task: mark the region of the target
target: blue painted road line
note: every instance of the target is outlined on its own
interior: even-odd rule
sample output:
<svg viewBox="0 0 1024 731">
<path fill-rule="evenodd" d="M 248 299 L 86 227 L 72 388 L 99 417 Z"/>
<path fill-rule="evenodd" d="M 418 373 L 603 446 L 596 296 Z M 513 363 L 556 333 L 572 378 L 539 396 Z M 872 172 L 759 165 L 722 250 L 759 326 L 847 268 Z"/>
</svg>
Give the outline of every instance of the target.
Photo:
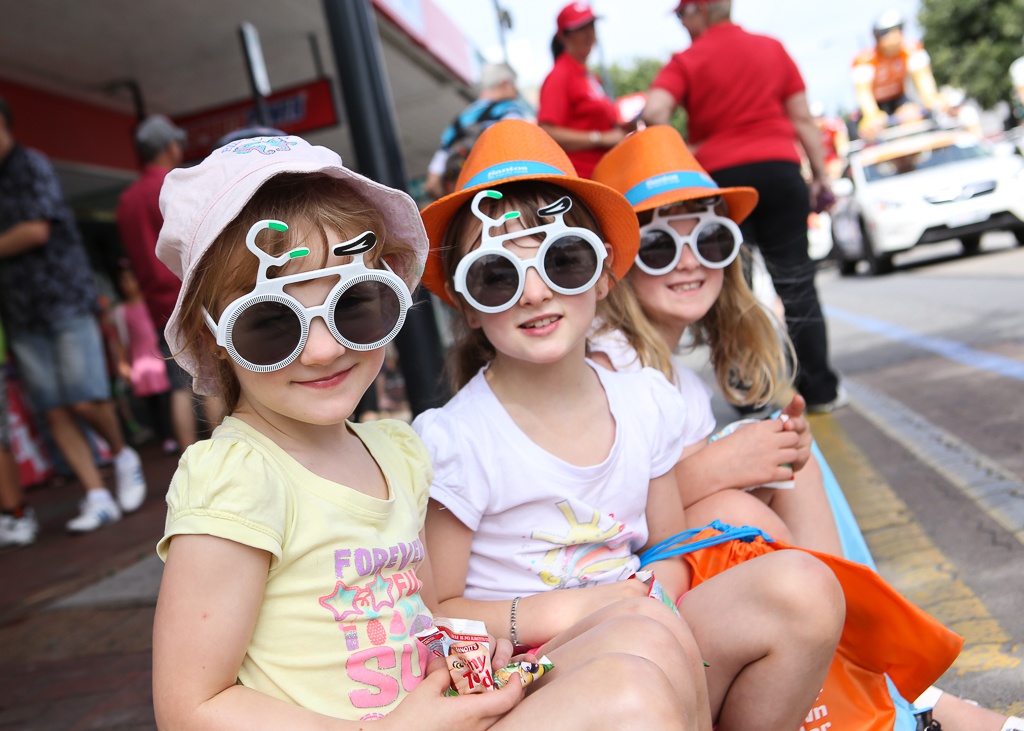
<svg viewBox="0 0 1024 731">
<path fill-rule="evenodd" d="M 938 354 L 950 360 L 1024 382 L 1024 363 L 1000 356 L 971 348 L 961 343 L 941 337 L 923 335 L 896 325 L 832 307 L 825 307 L 824 312 L 828 316 L 889 339 Z"/>
</svg>

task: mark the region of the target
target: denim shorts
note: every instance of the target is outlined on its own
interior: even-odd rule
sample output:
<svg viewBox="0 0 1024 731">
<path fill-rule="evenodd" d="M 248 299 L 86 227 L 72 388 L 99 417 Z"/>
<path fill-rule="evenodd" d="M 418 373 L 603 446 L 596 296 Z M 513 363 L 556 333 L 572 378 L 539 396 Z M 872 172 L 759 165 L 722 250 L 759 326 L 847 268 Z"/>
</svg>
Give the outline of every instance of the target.
<svg viewBox="0 0 1024 731">
<path fill-rule="evenodd" d="M 19 374 L 34 408 L 41 413 L 56 408 L 82 402 L 110 400 L 111 396 L 102 336 L 96 317 L 88 315 L 65 319 L 58 323 L 53 323 L 47 331 L 34 330 L 8 333 L 9 346 L 17 364 Z"/>
</svg>

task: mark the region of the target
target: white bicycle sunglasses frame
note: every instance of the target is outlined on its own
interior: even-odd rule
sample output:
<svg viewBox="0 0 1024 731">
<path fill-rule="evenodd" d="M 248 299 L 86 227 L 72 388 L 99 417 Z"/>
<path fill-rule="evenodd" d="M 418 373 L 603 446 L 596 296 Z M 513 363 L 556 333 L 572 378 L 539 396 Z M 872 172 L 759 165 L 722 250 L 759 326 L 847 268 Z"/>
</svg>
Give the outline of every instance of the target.
<svg viewBox="0 0 1024 731">
<path fill-rule="evenodd" d="M 714 212 L 712 206 L 700 212 L 692 213 L 662 215 L 660 209 L 656 209 L 651 222 L 640 228 L 641 242 L 635 261 L 636 266 L 649 275 L 660 276 L 669 273 L 678 265 L 684 246 L 689 246 L 698 262 L 706 268 L 715 269 L 725 268 L 734 261 L 738 255 L 744 239 L 740 229 L 731 219 L 720 216 Z M 732 253 L 720 262 L 713 262 L 705 259 L 699 251 L 696 243 L 698 235 L 702 229 L 715 224 L 723 225 L 733 235 L 735 243 Z M 668 265 L 658 268 L 651 267 L 641 259 L 640 252 L 643 248 L 643 237 L 645 232 L 656 231 L 667 233 L 675 243 L 675 253 Z M 673 220 L 695 219 L 699 221 L 689 235 L 683 236 L 670 225 Z"/>
<path fill-rule="evenodd" d="M 554 291 L 566 295 L 580 294 L 592 288 L 603 272 L 603 264 L 608 255 L 604 243 L 594 232 L 587 229 L 568 226 L 563 221 L 563 215 L 571 209 L 572 201 L 568 196 L 564 196 L 554 203 L 537 209 L 538 216 L 555 218 L 551 223 L 493 237 L 489 234 L 491 229 L 521 215 L 519 211 L 508 211 L 497 219 L 491 218 L 480 210 L 479 203 L 486 198 L 497 200 L 503 196 L 499 191 L 485 189 L 474 196 L 471 208 L 474 215 L 482 222 L 481 245 L 463 258 L 458 264 L 454 277 L 454 289 L 464 297 L 473 308 L 483 313 L 497 313 L 512 308 L 523 294 L 528 268 L 534 268 L 547 286 Z M 594 274 L 585 284 L 575 288 L 563 288 L 551 280 L 543 266 L 545 257 L 552 244 L 566 234 L 579 237 L 591 245 L 595 252 L 597 261 Z M 481 304 L 468 290 L 467 279 L 470 268 L 475 262 L 486 256 L 499 256 L 511 262 L 517 271 L 519 280 L 516 292 L 502 305 L 490 306 Z M 534 236 L 544 233 L 544 239 L 535 257 L 525 261 L 503 247 L 503 243 L 509 240 Z"/>
<path fill-rule="evenodd" d="M 282 266 L 292 259 L 305 257 L 311 252 L 305 247 L 298 247 L 274 257 L 256 246 L 256 236 L 267 228 L 285 232 L 289 227 L 283 221 L 261 220 L 250 227 L 245 240 L 246 246 L 259 260 L 257 279 L 252 291 L 232 301 L 224 310 L 216 323 L 204 307 L 203 312 L 208 326 L 215 336 L 217 344 L 225 348 L 234 362 L 245 369 L 256 372 L 270 372 L 284 368 L 298 357 L 308 340 L 310 325 L 315 318 L 320 317 L 338 342 L 351 350 L 366 351 L 382 347 L 395 337 L 404 323 L 412 299 L 407 284 L 381 259 L 384 269 L 369 269 L 364 262 L 364 254 L 377 245 L 376 235 L 369 230 L 347 241 L 332 245 L 331 250 L 336 255 L 353 255 L 353 262 L 272 278 L 267 277 L 268 268 Z M 236 350 L 232 337 L 234 325 L 243 312 L 252 305 L 269 301 L 279 302 L 290 308 L 296 315 L 301 327 L 300 341 L 289 355 L 277 363 L 264 365 L 252 363 Z M 399 317 L 389 333 L 373 343 L 361 344 L 350 341 L 337 330 L 332 313 L 338 301 L 351 287 L 365 281 L 382 282 L 396 293 L 400 305 Z M 338 276 L 339 280 L 321 305 L 307 308 L 283 290 L 289 285 L 329 276 Z"/>
</svg>

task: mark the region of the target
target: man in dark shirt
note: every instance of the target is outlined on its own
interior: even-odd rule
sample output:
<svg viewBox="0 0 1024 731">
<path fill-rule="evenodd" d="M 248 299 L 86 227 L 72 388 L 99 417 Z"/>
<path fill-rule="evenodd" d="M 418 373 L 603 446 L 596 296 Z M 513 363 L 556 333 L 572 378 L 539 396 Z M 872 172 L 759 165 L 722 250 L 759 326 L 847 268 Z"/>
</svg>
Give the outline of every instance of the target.
<svg viewBox="0 0 1024 731">
<path fill-rule="evenodd" d="M 86 491 L 79 516 L 66 523 L 71 532 L 90 532 L 140 507 L 145 498 L 146 487 L 138 454 L 125 443 L 109 390 L 102 338 L 96 317 L 97 293 L 88 258 L 69 207 L 65 203 L 54 169 L 43 154 L 19 145 L 11 132 L 12 116 L 9 105 L 0 97 L 0 313 L 6 326 L 10 348 L 35 410 L 45 415 L 53 440 Z M 80 422 L 84 422 L 106 440 L 112 450 L 117 491 L 116 501 L 105 485 Z"/>
</svg>

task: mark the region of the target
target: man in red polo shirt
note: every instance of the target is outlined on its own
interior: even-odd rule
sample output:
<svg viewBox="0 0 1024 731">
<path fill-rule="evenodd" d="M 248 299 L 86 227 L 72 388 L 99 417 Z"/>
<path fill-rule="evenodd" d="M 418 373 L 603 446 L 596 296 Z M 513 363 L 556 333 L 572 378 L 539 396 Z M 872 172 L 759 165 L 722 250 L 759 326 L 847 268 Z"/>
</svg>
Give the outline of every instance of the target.
<svg viewBox="0 0 1024 731">
<path fill-rule="evenodd" d="M 196 441 L 194 398 L 189 377 L 174 360 L 164 337 L 164 328 L 177 300 L 181 282 L 155 255 L 155 245 L 164 220 L 159 207 L 159 195 L 165 176 L 182 162 L 186 133 L 163 115 L 151 115 L 140 123 L 135 132 L 136 147 L 143 165 L 140 175 L 121 195 L 116 212 L 121 241 L 137 279 L 156 329 L 161 349 L 165 358 L 172 388 L 171 401 L 171 418 L 176 441 L 182 450 Z"/>
<path fill-rule="evenodd" d="M 587 3 L 573 2 L 562 8 L 557 17 L 557 32 L 551 44 L 556 64 L 542 84 L 539 101 L 537 119 L 539 125 L 563 148 L 581 177 L 589 178 L 594 168 L 607 150 L 623 139 L 625 132 L 618 124 L 618 113 L 614 101 L 607 95 L 598 78 L 587 69 L 586 61 L 597 40 L 595 24 L 598 18 Z"/>
<path fill-rule="evenodd" d="M 829 365 L 826 327 L 814 282 L 815 266 L 808 253 L 807 222 L 813 200 L 831 193 L 818 129 L 810 113 L 801 74 L 781 43 L 772 38 L 749 33 L 730 21 L 730 0 L 681 0 L 675 12 L 693 39 L 690 48 L 676 55 L 663 67 L 650 89 L 642 119 L 649 124 L 667 124 L 676 105 L 683 105 L 689 116 L 689 146 L 701 164 L 720 186 L 752 186 L 759 191 L 759 204 L 741 226 L 745 240 L 759 245 L 775 288 L 784 304 L 788 329 L 798 357 L 797 387 L 812 412 L 829 411 L 847 403 L 837 377 Z M 807 157 L 813 177 L 809 188 L 800 172 L 801 153 Z"/>
</svg>

